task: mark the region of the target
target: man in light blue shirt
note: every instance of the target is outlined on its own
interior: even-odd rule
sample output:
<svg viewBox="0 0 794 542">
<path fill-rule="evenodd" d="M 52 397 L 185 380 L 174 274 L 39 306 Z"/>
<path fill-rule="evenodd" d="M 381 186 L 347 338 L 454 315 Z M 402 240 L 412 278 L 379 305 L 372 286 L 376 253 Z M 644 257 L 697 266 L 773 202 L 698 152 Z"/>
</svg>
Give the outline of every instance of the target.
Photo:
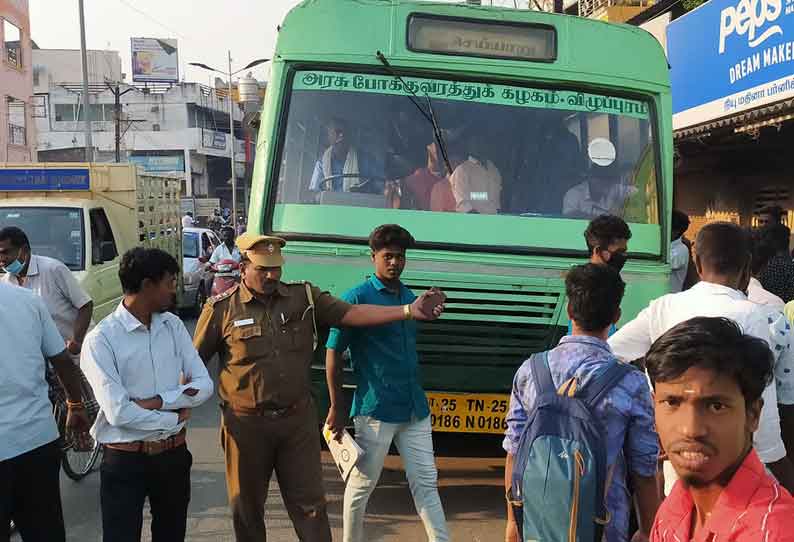
<svg viewBox="0 0 794 542">
<path fill-rule="evenodd" d="M 626 542 L 631 539 L 629 524 L 631 509 L 631 495 L 628 488 L 632 485 L 637 503 L 639 528 L 643 535 L 648 536 L 659 503 L 656 476 L 658 452 L 658 439 L 654 426 L 654 413 L 651 395 L 646 378 L 641 371 L 631 370 L 595 404 L 594 411 L 607 434 L 607 465 L 611 472 L 610 483 L 606 489 L 606 505 L 611 518 L 605 529 L 605 542 Z M 562 338 L 559 345 L 548 352 L 548 364 L 555 386 L 560 386 L 571 378 L 576 378 L 577 388 L 586 388 L 588 382 L 599 376 L 609 365 L 618 361 L 607 343 L 609 327 L 621 316 L 619 307 L 626 286 L 615 271 L 603 265 L 588 264 L 572 268 L 566 279 L 566 292 L 569 299 L 568 314 L 573 323 L 573 334 Z M 534 384 L 531 365 L 528 360 L 518 370 L 515 377 L 506 421 L 508 426 L 503 444 L 506 453 L 506 489 L 510 489 L 514 455 L 518 451 L 519 442 L 540 395 Z M 505 542 L 517 542 L 518 529 L 512 509 L 509 505 Z"/>
<path fill-rule="evenodd" d="M 8 530 L 11 519 L 16 523 L 24 540 L 61 542 L 66 540 L 60 495 L 59 478 L 61 454 L 58 439 L 59 435 L 48 396 L 48 387 L 45 377 L 45 359 L 50 360 L 66 392 L 68 409 L 67 430 L 83 434 L 87 431 L 89 423 L 81 397 L 79 372 L 67 352 L 62 338 L 42 300 L 30 291 L 0 282 L 0 326 L 4 339 L 0 359 L 0 491 L 0 540 L 8 540 Z"/>
<path fill-rule="evenodd" d="M 192 409 L 207 400 L 213 394 L 213 384 L 185 326 L 177 316 L 166 312 L 174 303 L 178 265 L 172 256 L 158 249 L 134 248 L 123 256 L 119 270 L 124 296 L 122 304 L 86 336 L 81 358 L 81 365 L 94 390 L 100 410 L 91 432 L 95 439 L 105 446 L 101 471 L 101 499 L 104 542 L 140 542 L 144 502 L 148 496 L 153 518 L 151 539 L 172 542 L 182 542 L 185 537 L 192 457 L 185 444 L 186 424 Z"/>
</svg>

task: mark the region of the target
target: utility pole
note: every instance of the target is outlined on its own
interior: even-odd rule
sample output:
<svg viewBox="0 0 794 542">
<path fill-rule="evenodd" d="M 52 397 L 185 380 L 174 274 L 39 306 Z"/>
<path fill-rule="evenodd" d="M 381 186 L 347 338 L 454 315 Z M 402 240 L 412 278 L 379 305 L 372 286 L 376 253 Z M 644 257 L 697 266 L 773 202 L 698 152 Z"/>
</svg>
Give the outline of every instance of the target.
<svg viewBox="0 0 794 542">
<path fill-rule="evenodd" d="M 228 81 L 230 132 L 230 162 L 231 178 L 232 200 L 232 224 L 236 234 L 237 230 L 237 199 L 236 182 L 235 166 L 234 129 L 233 101 L 232 90 L 232 78 L 233 74 L 232 67 L 232 59 L 230 49 L 228 55 L 229 77 Z"/>
<path fill-rule="evenodd" d="M 121 138 L 120 125 L 121 114 L 120 91 L 118 84 L 117 84 L 113 92 L 115 100 L 114 103 L 115 136 L 115 162 L 120 164 L 120 142 Z"/>
<path fill-rule="evenodd" d="M 93 162 L 93 148 L 91 128 L 91 117 L 90 102 L 88 90 L 88 72 L 86 43 L 84 13 L 84 4 L 83 0 L 78 0 L 79 8 L 79 17 L 81 44 L 82 73 L 84 118 L 85 142 L 85 158 L 86 162 Z"/>
<path fill-rule="evenodd" d="M 115 99 L 114 106 L 115 134 L 115 162 L 117 163 L 121 162 L 120 157 L 121 132 L 120 128 L 122 108 L 121 106 L 120 97 L 134 89 L 131 87 L 121 92 L 119 84 L 116 83 L 115 87 L 109 83 L 107 83 L 108 88 L 113 94 Z"/>
</svg>

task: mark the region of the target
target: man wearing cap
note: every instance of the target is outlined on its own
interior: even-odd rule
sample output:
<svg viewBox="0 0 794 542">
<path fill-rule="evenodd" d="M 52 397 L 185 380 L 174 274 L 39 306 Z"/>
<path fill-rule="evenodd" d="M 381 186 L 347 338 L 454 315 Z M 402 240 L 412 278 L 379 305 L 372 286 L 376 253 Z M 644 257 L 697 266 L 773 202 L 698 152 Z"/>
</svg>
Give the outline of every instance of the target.
<svg viewBox="0 0 794 542">
<path fill-rule="evenodd" d="M 310 368 L 317 339 L 317 327 L 374 326 L 407 319 L 431 320 L 438 317 L 443 309 L 442 296 L 428 291 L 411 304 L 397 306 L 351 305 L 308 283 L 285 283 L 280 281 L 284 262 L 281 250 L 286 243 L 282 238 L 245 233 L 236 240 L 241 254 L 241 283 L 209 301 L 200 315 L 193 342 L 206 364 L 217 352 L 219 356 L 219 391 L 222 413 L 221 442 L 226 458 L 227 488 L 237 542 L 263 542 L 266 538 L 264 510 L 269 480 L 275 468 L 285 505 L 299 539 L 306 542 L 330 542 L 331 536 L 326 509 L 321 467 L 319 422 L 310 394 Z"/>
</svg>

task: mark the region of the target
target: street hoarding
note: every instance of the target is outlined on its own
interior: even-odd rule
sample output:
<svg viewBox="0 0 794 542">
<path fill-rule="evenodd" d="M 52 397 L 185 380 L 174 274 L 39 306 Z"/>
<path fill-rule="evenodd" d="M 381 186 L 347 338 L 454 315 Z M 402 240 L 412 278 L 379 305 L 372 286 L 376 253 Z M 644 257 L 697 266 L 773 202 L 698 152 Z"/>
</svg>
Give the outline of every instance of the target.
<svg viewBox="0 0 794 542">
<path fill-rule="evenodd" d="M 129 157 L 129 161 L 141 167 L 148 172 L 185 172 L 184 160 L 184 156 L 181 152 L 180 154 L 164 156 L 156 155 L 134 155 Z"/>
<path fill-rule="evenodd" d="M 131 50 L 133 81 L 138 82 L 178 82 L 179 78 L 177 39 L 141 38 L 131 38 Z"/>
<path fill-rule="evenodd" d="M 682 129 L 770 104 L 794 96 L 794 0 L 710 0 L 698 8 L 671 23 L 667 30 L 667 45 L 671 74 L 674 129 Z"/>
</svg>

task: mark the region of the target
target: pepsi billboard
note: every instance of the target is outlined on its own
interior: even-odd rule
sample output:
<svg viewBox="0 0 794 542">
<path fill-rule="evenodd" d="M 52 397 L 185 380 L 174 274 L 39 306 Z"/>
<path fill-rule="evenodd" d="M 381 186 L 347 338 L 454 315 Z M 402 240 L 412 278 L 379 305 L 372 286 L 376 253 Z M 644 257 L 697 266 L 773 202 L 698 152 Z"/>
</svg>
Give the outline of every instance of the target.
<svg viewBox="0 0 794 542">
<path fill-rule="evenodd" d="M 682 129 L 794 97 L 794 0 L 711 0 L 671 23 L 667 29 L 668 56 L 671 69 L 674 129 Z"/>
</svg>

